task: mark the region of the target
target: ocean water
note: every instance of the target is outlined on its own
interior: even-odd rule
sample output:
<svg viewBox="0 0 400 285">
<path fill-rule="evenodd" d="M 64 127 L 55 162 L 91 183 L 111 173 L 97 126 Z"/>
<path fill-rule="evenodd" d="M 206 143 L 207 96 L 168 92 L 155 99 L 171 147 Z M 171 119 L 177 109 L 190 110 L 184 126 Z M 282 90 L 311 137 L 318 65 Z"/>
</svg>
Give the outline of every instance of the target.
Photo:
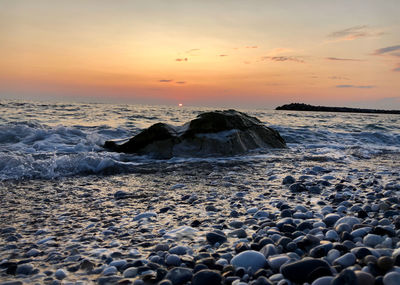
<svg viewBox="0 0 400 285">
<path fill-rule="evenodd" d="M 102 146 L 106 140 L 126 140 L 145 128 L 157 122 L 164 122 L 176 125 L 180 125 L 196 117 L 199 113 L 213 109 L 207 108 L 133 105 L 117 104 L 49 103 L 7 100 L 0 100 L 0 181 L 49 179 L 53 180 L 64 177 L 82 177 L 93 174 L 106 175 L 133 173 L 143 170 L 144 165 L 150 168 L 161 164 L 172 165 L 181 165 L 214 161 L 219 163 L 230 162 L 240 163 L 251 161 L 259 162 L 270 158 L 276 162 L 290 158 L 298 160 L 351 162 L 356 161 L 367 161 L 381 157 L 398 157 L 400 150 L 400 115 L 335 113 L 301 112 L 238 109 L 258 118 L 267 125 L 278 130 L 289 146 L 288 150 L 265 151 L 261 150 L 243 156 L 215 158 L 175 158 L 165 161 L 157 160 L 144 156 L 107 152 Z"/>
</svg>

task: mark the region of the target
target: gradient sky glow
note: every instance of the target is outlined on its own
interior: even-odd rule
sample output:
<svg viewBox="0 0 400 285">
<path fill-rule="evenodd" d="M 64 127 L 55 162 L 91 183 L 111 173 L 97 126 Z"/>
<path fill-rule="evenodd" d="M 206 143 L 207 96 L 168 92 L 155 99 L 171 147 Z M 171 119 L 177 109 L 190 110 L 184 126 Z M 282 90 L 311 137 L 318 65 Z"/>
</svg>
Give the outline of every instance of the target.
<svg viewBox="0 0 400 285">
<path fill-rule="evenodd" d="M 0 0 L 0 98 L 56 99 L 164 104 L 174 104 L 218 106 L 269 107 L 290 102 L 303 102 L 315 104 L 400 109 L 400 2 L 396 0 L 352 0 L 340 1 L 304 0 L 261 1 L 155 0 L 130 1 L 80 0 Z"/>
</svg>

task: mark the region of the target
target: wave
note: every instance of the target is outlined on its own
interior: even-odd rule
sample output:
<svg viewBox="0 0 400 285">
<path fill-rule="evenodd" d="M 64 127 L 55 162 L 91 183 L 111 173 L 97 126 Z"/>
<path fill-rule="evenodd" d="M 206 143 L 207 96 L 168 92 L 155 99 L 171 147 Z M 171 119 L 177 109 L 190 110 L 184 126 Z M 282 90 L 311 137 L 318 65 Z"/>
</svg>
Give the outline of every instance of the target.
<svg viewBox="0 0 400 285">
<path fill-rule="evenodd" d="M 102 146 L 106 140 L 122 140 L 130 137 L 146 125 L 161 121 L 175 121 L 179 124 L 194 116 L 195 110 L 181 114 L 160 108 L 164 113 L 164 118 L 154 114 L 157 110 L 147 113 L 143 111 L 125 115 L 126 119 L 118 119 L 110 118 L 111 125 L 103 124 L 95 125 L 96 121 L 85 125 L 74 124 L 66 125 L 52 125 L 39 120 L 40 116 L 30 121 L 9 121 L 0 125 L 0 180 L 23 179 L 52 179 L 67 176 L 79 175 L 129 173 L 137 171 L 145 164 L 157 165 L 160 161 L 152 160 L 146 157 L 118 154 L 105 151 Z M 289 146 L 292 151 L 287 155 L 293 155 L 300 152 L 305 159 L 326 160 L 367 159 L 373 155 L 391 152 L 400 152 L 400 134 L 398 130 L 397 118 L 388 117 L 387 121 L 383 121 L 382 116 L 374 117 L 375 121 L 360 123 L 366 117 L 360 116 L 352 121 L 333 115 L 327 115 L 317 118 L 313 115 L 293 114 L 285 115 L 272 113 L 259 113 L 267 124 L 278 130 Z M 167 162 L 173 164 L 212 161 L 222 162 L 232 160 L 244 161 L 249 159 L 262 160 L 274 155 L 260 153 L 246 156 L 229 158 L 209 158 L 205 159 L 185 158 L 174 158 Z M 57 105 L 57 107 L 72 109 L 72 113 L 76 112 L 73 105 Z M 84 107 L 91 111 L 96 108 L 88 105 L 82 105 L 80 110 Z M 123 114 L 124 108 L 114 108 Z"/>
<path fill-rule="evenodd" d="M 142 163 L 128 162 L 122 161 L 118 154 L 106 153 L 81 153 L 75 154 L 55 155 L 51 156 L 47 155 L 24 155 L 12 154 L 6 155 L 4 154 L 0 156 L 0 180 L 46 179 L 51 179 L 79 175 L 104 174 L 115 174 L 128 172 L 132 172 L 136 166 Z"/>
</svg>

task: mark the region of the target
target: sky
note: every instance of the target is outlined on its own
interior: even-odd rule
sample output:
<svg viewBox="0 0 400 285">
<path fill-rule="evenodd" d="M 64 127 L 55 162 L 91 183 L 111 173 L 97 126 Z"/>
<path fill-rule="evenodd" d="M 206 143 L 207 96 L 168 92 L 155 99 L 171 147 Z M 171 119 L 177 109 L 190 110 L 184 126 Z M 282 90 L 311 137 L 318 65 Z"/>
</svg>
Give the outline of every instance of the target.
<svg viewBox="0 0 400 285">
<path fill-rule="evenodd" d="M 231 106 L 272 108 L 285 103 L 300 102 L 321 105 L 400 109 L 400 2 L 396 0 L 337 0 L 333 1 L 313 0 L 213 0 L 145 0 L 139 1 L 109 0 L 0 0 L 0 98 L 23 99 L 122 102 L 153 104 L 177 104 L 207 106 Z"/>
</svg>

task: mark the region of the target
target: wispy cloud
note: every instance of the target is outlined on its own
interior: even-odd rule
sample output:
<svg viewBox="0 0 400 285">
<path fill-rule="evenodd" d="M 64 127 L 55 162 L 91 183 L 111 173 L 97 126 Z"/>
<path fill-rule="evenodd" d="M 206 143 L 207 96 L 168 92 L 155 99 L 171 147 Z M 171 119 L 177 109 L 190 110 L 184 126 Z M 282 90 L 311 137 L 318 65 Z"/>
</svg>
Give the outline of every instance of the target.
<svg viewBox="0 0 400 285">
<path fill-rule="evenodd" d="M 159 82 L 162 83 L 173 83 L 181 85 L 186 84 L 186 81 L 175 81 L 171 79 L 160 79 Z"/>
<path fill-rule="evenodd" d="M 188 50 L 184 53 L 191 55 L 193 55 L 199 51 L 201 50 L 197 48 L 195 48 L 193 49 Z"/>
<path fill-rule="evenodd" d="M 343 58 L 331 57 L 327 57 L 324 59 L 332 61 L 362 61 L 359 59 Z"/>
<path fill-rule="evenodd" d="M 283 53 L 287 54 L 290 53 L 294 52 L 294 50 L 290 48 L 275 48 L 273 49 L 268 52 L 268 56 L 276 56 Z"/>
<path fill-rule="evenodd" d="M 298 57 L 292 56 L 264 56 L 266 57 L 262 57 L 261 60 L 267 60 L 279 62 L 291 61 L 296 62 L 303 63 L 304 61 L 304 60 Z"/>
<path fill-rule="evenodd" d="M 380 36 L 384 34 L 384 32 L 373 29 L 366 25 L 358 25 L 360 26 L 355 26 L 348 28 L 336 31 L 333 32 L 328 35 L 329 38 L 334 39 L 331 41 L 348 41 L 357 39 L 361 38 L 372 37 L 376 37 Z"/>
<path fill-rule="evenodd" d="M 380 55 L 390 53 L 394 51 L 400 50 L 400 45 L 394 45 L 396 46 L 391 46 L 375 50 L 374 55 Z M 397 56 L 399 56 L 400 54 L 395 53 L 394 55 Z"/>
<path fill-rule="evenodd" d="M 395 46 L 390 46 L 378 49 L 373 52 L 372 55 L 384 56 L 395 57 L 400 57 L 400 45 L 393 45 Z M 397 67 L 393 68 L 392 71 L 396 72 L 400 72 L 400 64 L 398 64 Z"/>
<path fill-rule="evenodd" d="M 337 80 L 351 80 L 349 78 L 340 76 L 331 76 L 327 78 L 330 78 L 328 79 Z"/>
<path fill-rule="evenodd" d="M 223 54 L 218 55 L 221 57 L 227 57 L 229 55 Z"/>
<path fill-rule="evenodd" d="M 188 58 L 177 58 L 176 61 L 180 62 L 187 61 L 188 61 Z"/>
<path fill-rule="evenodd" d="M 351 88 L 368 89 L 373 88 L 376 86 L 370 85 L 357 85 L 345 84 L 343 85 L 336 85 L 336 88 Z"/>
<path fill-rule="evenodd" d="M 259 47 L 257 46 L 247 46 L 244 48 L 249 48 L 254 49 Z"/>
</svg>

